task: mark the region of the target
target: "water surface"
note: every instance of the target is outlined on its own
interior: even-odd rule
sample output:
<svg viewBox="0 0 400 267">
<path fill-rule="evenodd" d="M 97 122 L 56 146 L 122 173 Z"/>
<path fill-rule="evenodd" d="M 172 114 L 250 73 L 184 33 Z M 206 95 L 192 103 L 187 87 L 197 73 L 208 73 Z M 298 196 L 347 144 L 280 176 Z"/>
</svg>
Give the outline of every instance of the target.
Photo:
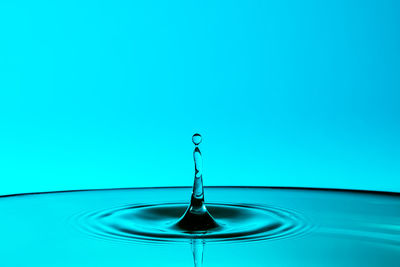
<svg viewBox="0 0 400 267">
<path fill-rule="evenodd" d="M 290 189 L 218 187 L 207 189 L 208 210 L 222 226 L 211 231 L 193 233 L 174 228 L 174 224 L 185 211 L 191 188 L 166 188 L 99 190 L 18 195 L 0 198 L 0 206 L 2 213 L 0 224 L 0 234 L 2 238 L 0 251 L 2 266 L 193 266 L 193 253 L 203 254 L 203 266 L 397 266 L 400 259 L 400 195 L 349 191 Z"/>
</svg>

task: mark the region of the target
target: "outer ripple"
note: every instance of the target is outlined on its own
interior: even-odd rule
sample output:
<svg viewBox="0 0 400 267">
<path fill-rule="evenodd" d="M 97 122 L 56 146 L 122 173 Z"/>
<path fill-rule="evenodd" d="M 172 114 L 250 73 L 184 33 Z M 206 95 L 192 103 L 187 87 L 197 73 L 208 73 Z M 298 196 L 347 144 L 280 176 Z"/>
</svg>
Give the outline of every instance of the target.
<svg viewBox="0 0 400 267">
<path fill-rule="evenodd" d="M 219 242 L 252 241 L 293 237 L 303 233 L 312 228 L 310 223 L 305 220 L 301 215 L 293 211 L 271 206 L 262 206 L 242 204 L 207 204 L 208 210 L 221 226 L 208 231 L 187 232 L 176 227 L 176 223 L 186 210 L 188 204 L 178 203 L 168 204 L 130 205 L 79 214 L 76 218 L 78 226 L 86 232 L 99 238 L 126 241 L 175 242 L 200 239 L 210 242 Z"/>
</svg>

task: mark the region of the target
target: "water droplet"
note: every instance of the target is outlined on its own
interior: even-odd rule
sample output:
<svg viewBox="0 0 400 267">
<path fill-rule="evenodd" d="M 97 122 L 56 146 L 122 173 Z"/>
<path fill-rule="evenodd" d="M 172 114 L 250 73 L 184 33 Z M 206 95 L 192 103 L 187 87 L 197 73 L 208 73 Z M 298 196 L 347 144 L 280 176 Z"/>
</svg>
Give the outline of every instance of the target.
<svg viewBox="0 0 400 267">
<path fill-rule="evenodd" d="M 202 136 L 200 134 L 196 133 L 192 136 L 192 140 L 193 142 L 196 146 L 200 144 L 202 140 Z"/>
</svg>

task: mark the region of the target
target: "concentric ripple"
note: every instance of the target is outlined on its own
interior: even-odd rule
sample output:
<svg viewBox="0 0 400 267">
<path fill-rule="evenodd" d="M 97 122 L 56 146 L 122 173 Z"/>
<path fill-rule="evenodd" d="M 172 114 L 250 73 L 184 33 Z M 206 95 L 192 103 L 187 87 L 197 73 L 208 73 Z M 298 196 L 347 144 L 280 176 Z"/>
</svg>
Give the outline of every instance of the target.
<svg viewBox="0 0 400 267">
<path fill-rule="evenodd" d="M 59 267 L 118 266 L 192 266 L 204 258 L 204 266 L 283 266 L 287 267 L 310 266 L 336 267 L 341 266 L 366 266 L 371 267 L 398 266 L 400 258 L 400 194 L 334 190 L 220 187 L 207 189 L 208 209 L 220 226 L 206 232 L 189 233 L 177 228 L 176 224 L 187 208 L 187 198 L 190 188 L 155 188 L 98 190 L 17 195 L 0 197 L 1 218 L 0 226 L 2 266 L 55 266 Z"/>
<path fill-rule="evenodd" d="M 98 237 L 109 239 L 115 239 L 131 241 L 154 241 L 175 242 L 184 241 L 188 239 L 202 239 L 208 242 L 213 241 L 223 242 L 224 241 L 240 241 L 261 240 L 283 238 L 303 233 L 309 225 L 300 215 L 292 211 L 270 206 L 261 206 L 241 204 L 208 204 L 208 208 L 210 212 L 218 222 L 219 227 L 204 231 L 186 231 L 179 228 L 176 223 L 187 208 L 187 204 L 181 203 L 172 203 L 169 204 L 130 205 L 80 214 L 78 218 L 80 227 Z"/>
</svg>

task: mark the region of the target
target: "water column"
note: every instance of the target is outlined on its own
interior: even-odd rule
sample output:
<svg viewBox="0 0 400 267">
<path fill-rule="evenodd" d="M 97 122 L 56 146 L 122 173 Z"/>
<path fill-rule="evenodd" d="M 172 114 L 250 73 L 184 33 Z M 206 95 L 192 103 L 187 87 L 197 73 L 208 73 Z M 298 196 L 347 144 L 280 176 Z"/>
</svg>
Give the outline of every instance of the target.
<svg viewBox="0 0 400 267">
<path fill-rule="evenodd" d="M 190 204 L 184 215 L 182 217 L 177 224 L 177 226 L 183 229 L 193 231 L 206 231 L 206 230 L 218 227 L 218 225 L 214 219 L 208 211 L 204 202 L 204 193 L 202 171 L 202 155 L 198 145 L 202 142 L 202 138 L 200 134 L 197 133 L 192 136 L 192 140 L 195 146 L 193 153 L 195 169 L 195 173 L 193 186 L 193 190 Z"/>
</svg>

